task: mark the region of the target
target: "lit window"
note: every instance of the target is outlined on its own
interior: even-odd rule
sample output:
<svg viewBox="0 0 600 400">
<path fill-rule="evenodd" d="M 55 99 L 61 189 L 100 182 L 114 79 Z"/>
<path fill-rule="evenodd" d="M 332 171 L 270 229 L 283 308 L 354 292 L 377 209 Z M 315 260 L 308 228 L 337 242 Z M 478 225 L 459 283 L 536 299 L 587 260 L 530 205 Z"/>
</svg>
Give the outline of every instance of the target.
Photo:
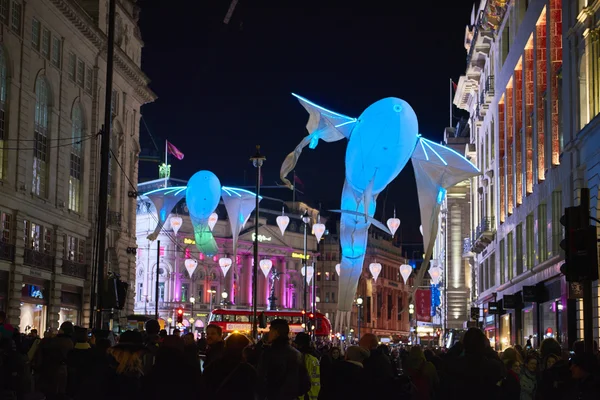
<svg viewBox="0 0 600 400">
<path fill-rule="evenodd" d="M 32 192 L 39 196 L 46 197 L 48 173 L 47 167 L 48 157 L 48 131 L 49 125 L 48 121 L 49 107 L 49 87 L 45 77 L 41 76 L 37 78 L 35 89 L 36 98 L 35 111 L 34 136 L 34 148 Z"/>
<path fill-rule="evenodd" d="M 82 162 L 81 164 L 82 148 L 81 142 L 83 135 L 83 122 L 82 109 L 80 104 L 78 104 L 73 108 L 72 115 L 72 141 L 70 159 L 69 195 L 69 209 L 76 212 L 80 212 L 81 204 L 81 194 Z"/>
</svg>

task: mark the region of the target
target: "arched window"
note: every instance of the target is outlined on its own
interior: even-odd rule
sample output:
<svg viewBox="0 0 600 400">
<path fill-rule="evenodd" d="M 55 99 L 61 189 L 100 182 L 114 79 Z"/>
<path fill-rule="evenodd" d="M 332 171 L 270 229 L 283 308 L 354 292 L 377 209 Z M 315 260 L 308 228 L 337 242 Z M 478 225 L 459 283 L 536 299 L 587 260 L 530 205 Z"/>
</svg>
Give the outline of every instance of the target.
<svg viewBox="0 0 600 400">
<path fill-rule="evenodd" d="M 81 189 L 82 167 L 81 159 L 82 155 L 82 146 L 81 142 L 83 135 L 84 128 L 83 119 L 83 114 L 81 104 L 77 103 L 73 108 L 72 113 L 72 132 L 71 136 L 72 143 L 71 147 L 70 162 L 69 193 L 69 210 L 76 212 L 81 212 Z"/>
<path fill-rule="evenodd" d="M 43 197 L 47 197 L 48 165 L 49 156 L 48 152 L 49 120 L 48 122 L 50 90 L 48 83 L 44 76 L 37 77 L 35 88 L 36 101 L 35 106 L 34 141 L 33 178 L 32 192 L 37 195 Z"/>
<path fill-rule="evenodd" d="M 4 154 L 4 143 L 7 134 L 6 123 L 5 115 L 7 107 L 7 84 L 8 86 L 7 77 L 7 66 L 4 51 L 0 46 L 0 178 L 4 178 L 4 163 L 5 159 Z"/>
</svg>

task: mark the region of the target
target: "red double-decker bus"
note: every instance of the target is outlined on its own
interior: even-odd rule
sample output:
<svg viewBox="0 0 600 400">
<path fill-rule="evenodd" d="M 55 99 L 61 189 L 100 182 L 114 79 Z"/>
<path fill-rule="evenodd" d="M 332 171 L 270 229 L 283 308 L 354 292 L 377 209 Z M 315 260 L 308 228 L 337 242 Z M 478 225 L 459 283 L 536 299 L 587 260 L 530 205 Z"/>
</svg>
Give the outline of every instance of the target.
<svg viewBox="0 0 600 400">
<path fill-rule="evenodd" d="M 238 332 L 248 334 L 252 333 L 252 310 L 241 310 L 215 309 L 212 313 L 210 319 L 210 323 L 221 327 L 224 333 Z M 259 315 L 264 314 L 267 325 L 267 328 L 258 328 L 259 333 L 268 332 L 268 327 L 271 320 L 278 319 L 284 319 L 288 321 L 290 327 L 290 331 L 294 333 L 304 332 L 305 330 L 302 325 L 303 321 L 303 315 L 301 311 L 293 310 L 281 310 L 277 311 L 258 311 Z M 322 314 L 318 312 L 314 314 L 315 328 L 315 336 L 329 337 L 331 333 L 331 322 Z M 310 316 L 307 315 L 307 322 Z"/>
</svg>

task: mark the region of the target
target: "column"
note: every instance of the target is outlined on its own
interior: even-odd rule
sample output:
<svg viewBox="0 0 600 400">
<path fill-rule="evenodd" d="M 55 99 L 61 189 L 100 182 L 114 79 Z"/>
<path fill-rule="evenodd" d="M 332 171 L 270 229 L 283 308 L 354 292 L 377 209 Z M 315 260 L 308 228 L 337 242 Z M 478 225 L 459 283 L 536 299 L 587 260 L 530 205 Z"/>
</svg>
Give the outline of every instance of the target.
<svg viewBox="0 0 600 400">
<path fill-rule="evenodd" d="M 241 284 L 241 298 L 244 305 L 251 305 L 252 281 L 252 256 L 247 254 L 242 256 L 242 264 L 240 274 L 242 283 Z"/>
<path fill-rule="evenodd" d="M 285 257 L 279 259 L 279 271 L 280 273 L 278 286 L 278 290 L 276 291 L 278 299 L 277 303 L 278 307 L 283 308 L 287 308 L 286 290 L 287 286 L 287 263 Z"/>
</svg>

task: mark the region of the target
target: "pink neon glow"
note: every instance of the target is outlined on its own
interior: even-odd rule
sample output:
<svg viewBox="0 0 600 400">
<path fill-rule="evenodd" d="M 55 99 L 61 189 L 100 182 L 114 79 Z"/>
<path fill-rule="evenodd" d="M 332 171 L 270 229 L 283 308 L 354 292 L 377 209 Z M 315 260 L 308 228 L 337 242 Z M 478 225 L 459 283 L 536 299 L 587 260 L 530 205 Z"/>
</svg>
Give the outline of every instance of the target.
<svg viewBox="0 0 600 400">
<path fill-rule="evenodd" d="M 204 254 L 202 253 L 199 254 L 199 259 L 202 260 L 206 259 L 205 258 Z"/>
</svg>

